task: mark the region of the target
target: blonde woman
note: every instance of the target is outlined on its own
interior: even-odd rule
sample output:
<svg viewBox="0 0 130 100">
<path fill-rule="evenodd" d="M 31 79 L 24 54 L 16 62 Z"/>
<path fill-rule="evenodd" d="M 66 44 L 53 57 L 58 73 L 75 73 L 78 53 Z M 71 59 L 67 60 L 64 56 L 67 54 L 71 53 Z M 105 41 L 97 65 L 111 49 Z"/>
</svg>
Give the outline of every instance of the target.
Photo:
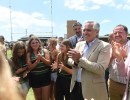
<svg viewBox="0 0 130 100">
<path fill-rule="evenodd" d="M 56 47 L 57 43 L 57 39 L 52 37 L 53 38 L 49 38 L 48 41 L 48 47 L 50 55 L 51 64 L 55 62 L 58 54 L 58 49 Z M 57 77 L 57 71 L 52 70 L 51 73 L 51 85 L 50 96 L 51 100 L 56 100 L 54 98 L 55 84 Z"/>
</svg>

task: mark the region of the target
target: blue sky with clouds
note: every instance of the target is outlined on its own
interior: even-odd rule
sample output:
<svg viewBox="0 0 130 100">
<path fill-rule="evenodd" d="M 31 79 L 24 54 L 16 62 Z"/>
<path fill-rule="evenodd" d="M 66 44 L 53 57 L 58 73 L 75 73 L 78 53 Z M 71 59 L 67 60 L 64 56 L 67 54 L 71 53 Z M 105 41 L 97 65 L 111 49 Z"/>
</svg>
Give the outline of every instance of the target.
<svg viewBox="0 0 130 100">
<path fill-rule="evenodd" d="M 9 26 L 12 26 L 12 40 L 15 41 L 20 38 L 27 35 L 27 36 L 32 33 L 42 36 L 47 35 L 52 36 L 51 31 L 52 33 L 52 23 L 53 25 L 53 36 L 64 36 L 65 33 L 66 35 L 67 30 L 66 28 L 67 24 L 67 20 L 76 20 L 82 23 L 82 24 L 87 20 L 93 20 L 99 22 L 101 26 L 100 35 L 103 35 L 108 34 L 112 31 L 115 26 L 119 24 L 123 24 L 130 28 L 130 24 L 129 20 L 130 16 L 130 0 L 5 0 L 0 0 L 0 35 L 4 35 L 4 36 L 7 41 L 11 41 L 11 27 Z M 10 10 L 11 10 L 11 21 L 12 23 L 10 25 Z M 52 1 L 52 10 L 51 7 L 51 1 Z M 11 5 L 11 9 L 9 7 L 9 5 Z M 52 16 L 51 13 L 51 9 L 52 11 Z"/>
</svg>

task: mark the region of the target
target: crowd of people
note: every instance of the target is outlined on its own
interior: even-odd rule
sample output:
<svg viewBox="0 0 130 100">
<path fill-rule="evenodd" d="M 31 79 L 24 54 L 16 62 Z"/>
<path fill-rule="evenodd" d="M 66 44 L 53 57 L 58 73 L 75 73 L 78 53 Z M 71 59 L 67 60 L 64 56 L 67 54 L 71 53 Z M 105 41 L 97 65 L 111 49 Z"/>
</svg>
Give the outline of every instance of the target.
<svg viewBox="0 0 130 100">
<path fill-rule="evenodd" d="M 30 35 L 29 40 L 25 43 L 22 41 L 18 41 L 13 45 L 12 52 L 12 57 L 9 59 L 6 54 L 6 48 L 4 44 L 4 37 L 0 35 L 0 97 L 1 100 L 26 100 L 26 97 L 30 88 L 32 88 L 34 94 L 35 100 L 130 100 L 130 67 L 129 69 L 130 63 L 130 41 L 127 37 L 129 32 L 126 26 L 121 24 L 117 25 L 109 35 L 108 39 L 109 43 L 99 39 L 100 27 L 100 23 L 93 21 L 86 21 L 83 25 L 79 22 L 74 23 L 72 27 L 75 34 L 71 37 L 67 39 L 63 39 L 61 36 L 58 40 L 56 38 L 52 37 L 48 39 L 46 47 L 43 47 L 41 42 L 39 38 L 35 35 Z M 7 89 L 8 93 L 4 93 Z"/>
</svg>

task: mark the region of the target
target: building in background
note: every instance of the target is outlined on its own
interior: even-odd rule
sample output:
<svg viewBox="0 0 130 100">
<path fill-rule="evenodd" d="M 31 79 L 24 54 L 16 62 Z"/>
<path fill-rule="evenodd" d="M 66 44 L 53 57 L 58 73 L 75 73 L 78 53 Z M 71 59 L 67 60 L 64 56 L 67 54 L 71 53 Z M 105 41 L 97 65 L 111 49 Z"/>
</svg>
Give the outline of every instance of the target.
<svg viewBox="0 0 130 100">
<path fill-rule="evenodd" d="M 77 20 L 67 20 L 67 38 L 68 38 L 74 35 L 75 34 L 73 30 L 73 27 L 72 27 L 75 22 L 77 22 Z"/>
</svg>

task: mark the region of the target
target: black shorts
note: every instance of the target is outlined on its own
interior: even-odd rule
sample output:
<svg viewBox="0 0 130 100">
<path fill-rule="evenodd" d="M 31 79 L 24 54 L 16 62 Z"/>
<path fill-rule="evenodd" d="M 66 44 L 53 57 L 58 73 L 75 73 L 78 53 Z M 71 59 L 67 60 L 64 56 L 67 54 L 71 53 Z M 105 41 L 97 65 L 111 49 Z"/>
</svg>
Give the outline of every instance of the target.
<svg viewBox="0 0 130 100">
<path fill-rule="evenodd" d="M 33 88 L 40 88 L 41 87 L 50 85 L 51 81 L 51 73 L 49 72 L 45 73 L 39 75 L 36 75 L 32 73 L 29 73 L 28 77 L 29 75 L 29 85 Z"/>
</svg>

